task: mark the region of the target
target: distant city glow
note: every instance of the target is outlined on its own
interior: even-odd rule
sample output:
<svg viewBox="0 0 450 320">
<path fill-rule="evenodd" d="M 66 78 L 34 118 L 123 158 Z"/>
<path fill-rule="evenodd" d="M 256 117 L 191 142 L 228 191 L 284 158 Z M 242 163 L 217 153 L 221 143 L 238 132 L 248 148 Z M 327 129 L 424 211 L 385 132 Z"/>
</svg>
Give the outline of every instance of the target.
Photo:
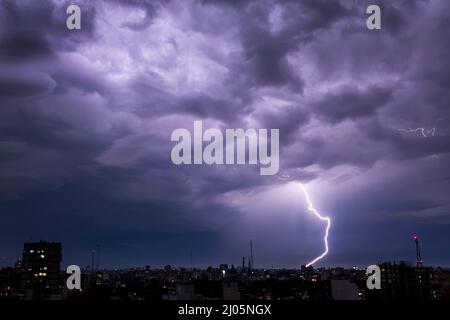
<svg viewBox="0 0 450 320">
<path fill-rule="evenodd" d="M 323 216 L 314 209 L 313 205 L 306 189 L 303 184 L 300 183 L 300 186 L 305 196 L 308 203 L 308 210 L 310 211 L 321 220 L 327 222 L 327 225 L 325 233 L 323 240 L 325 245 L 325 250 L 322 254 L 306 264 L 306 268 L 312 265 L 321 259 L 327 254 L 329 250 L 328 245 L 328 235 L 331 224 L 331 220 L 329 217 L 325 217 Z"/>
</svg>

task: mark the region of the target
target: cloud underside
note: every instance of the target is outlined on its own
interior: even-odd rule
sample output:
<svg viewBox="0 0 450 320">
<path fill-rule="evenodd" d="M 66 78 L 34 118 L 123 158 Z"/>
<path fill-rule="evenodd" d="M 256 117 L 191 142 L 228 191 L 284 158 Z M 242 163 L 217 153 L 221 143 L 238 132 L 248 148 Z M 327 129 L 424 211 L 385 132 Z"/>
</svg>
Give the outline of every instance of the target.
<svg viewBox="0 0 450 320">
<path fill-rule="evenodd" d="M 129 230 L 164 230 L 168 232 L 211 232 L 226 237 L 234 227 L 228 222 L 250 224 L 244 212 L 252 205 L 236 204 L 234 200 L 268 192 L 295 181 L 307 182 L 330 215 L 355 227 L 350 221 L 380 221 L 391 226 L 380 232 L 391 232 L 400 219 L 449 227 L 448 200 L 450 180 L 442 174 L 448 170 L 450 143 L 449 90 L 450 86 L 450 4 L 446 1 L 382 1 L 382 30 L 369 31 L 365 26 L 367 1 L 268 1 L 82 1 L 82 31 L 65 30 L 65 6 L 58 1 L 7 1 L 0 3 L 0 159 L 0 200 L 9 210 L 5 219 L 11 224 L 34 213 L 24 213 L 24 203 L 36 201 L 35 194 L 64 194 L 71 189 L 76 198 L 94 193 L 91 204 L 100 208 L 91 213 L 93 223 L 109 232 L 123 227 L 124 216 L 130 211 Z M 280 172 L 276 177 L 261 177 L 255 166 L 174 166 L 170 160 L 170 133 L 177 128 L 193 129 L 193 120 L 203 120 L 204 126 L 212 128 L 280 128 Z M 399 131 L 418 127 L 436 131 L 434 136 L 425 137 L 418 132 Z M 91 207 L 82 207 L 69 213 L 84 223 L 87 218 L 81 214 Z M 119 223 L 104 225 L 109 212 Z M 342 239 L 347 230 L 344 224 L 337 229 Z M 375 231 L 357 235 L 367 240 Z M 320 251 L 320 241 L 312 241 L 312 246 Z M 274 225 L 269 218 L 262 226 Z M 243 232 L 251 232 L 243 225 Z"/>
</svg>

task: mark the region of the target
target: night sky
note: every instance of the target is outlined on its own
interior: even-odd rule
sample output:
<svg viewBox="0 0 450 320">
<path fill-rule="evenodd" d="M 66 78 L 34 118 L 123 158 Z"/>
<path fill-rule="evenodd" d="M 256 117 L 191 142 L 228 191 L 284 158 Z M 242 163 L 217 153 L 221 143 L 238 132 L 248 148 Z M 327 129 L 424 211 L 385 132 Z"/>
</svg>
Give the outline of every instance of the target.
<svg viewBox="0 0 450 320">
<path fill-rule="evenodd" d="M 412 235 L 418 233 L 425 265 L 450 265 L 450 1 L 316 1 L 206 1 L 71 1 L 82 8 L 82 31 L 70 31 L 66 29 L 67 1 L 0 1 L 0 265 L 12 265 L 21 255 L 23 242 L 43 240 L 63 242 L 63 264 L 90 265 L 91 251 L 101 245 L 100 265 L 110 267 L 161 266 L 166 264 L 190 266 L 190 249 L 195 267 L 224 263 L 240 265 L 242 257 L 249 255 L 249 240 L 253 239 L 255 267 L 299 267 L 322 253 L 325 224 L 309 212 L 299 182 L 304 184 L 317 211 L 333 219 L 329 236 L 330 252 L 317 266 L 364 266 L 384 261 L 416 260 Z M 172 131 L 177 128 L 193 129 L 193 120 L 201 120 L 206 128 L 280 128 L 280 169 L 278 175 L 260 176 L 258 166 L 173 165 L 170 158 Z M 382 30 L 366 29 L 367 5 L 379 4 L 382 11 Z"/>
</svg>

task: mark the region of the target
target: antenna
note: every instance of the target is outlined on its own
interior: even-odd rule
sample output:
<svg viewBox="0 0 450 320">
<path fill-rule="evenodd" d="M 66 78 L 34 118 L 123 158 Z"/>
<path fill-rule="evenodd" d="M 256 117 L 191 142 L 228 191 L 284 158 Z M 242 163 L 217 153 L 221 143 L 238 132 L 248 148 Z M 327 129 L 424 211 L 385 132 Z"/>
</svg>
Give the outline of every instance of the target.
<svg viewBox="0 0 450 320">
<path fill-rule="evenodd" d="M 413 240 L 415 241 L 416 247 L 416 266 L 419 267 L 423 267 L 423 262 L 420 251 L 419 242 L 418 236 L 415 233 L 413 236 Z"/>
<path fill-rule="evenodd" d="M 250 262 L 249 260 L 251 268 L 252 270 L 254 267 L 253 254 L 253 250 L 252 239 L 250 242 Z"/>
<path fill-rule="evenodd" d="M 99 262 L 100 250 L 100 246 L 101 245 L 97 244 L 97 255 L 96 268 L 98 272 L 99 269 Z"/>
<path fill-rule="evenodd" d="M 95 272 L 94 271 L 94 266 L 95 256 L 95 252 L 93 249 L 91 252 L 91 273 Z"/>
</svg>

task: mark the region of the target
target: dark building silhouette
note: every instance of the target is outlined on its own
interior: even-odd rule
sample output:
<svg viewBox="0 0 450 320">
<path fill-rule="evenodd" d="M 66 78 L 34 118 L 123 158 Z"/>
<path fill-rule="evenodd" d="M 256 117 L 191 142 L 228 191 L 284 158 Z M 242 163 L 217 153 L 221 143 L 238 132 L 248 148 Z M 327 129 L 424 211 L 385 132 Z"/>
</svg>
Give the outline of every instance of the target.
<svg viewBox="0 0 450 320">
<path fill-rule="evenodd" d="M 16 293 L 18 287 L 19 279 L 19 274 L 16 269 L 9 267 L 5 267 L 7 268 L 0 269 L 0 300 L 3 299 L 11 299 Z"/>
<path fill-rule="evenodd" d="M 53 243 L 41 241 L 34 243 L 25 243 L 23 251 L 21 285 L 24 299 L 41 299 L 45 300 L 60 299 L 61 287 L 60 267 L 62 256 L 61 247 L 61 243 Z"/>
<path fill-rule="evenodd" d="M 427 267 L 416 267 L 403 262 L 399 263 L 384 263 L 380 265 L 381 271 L 381 295 L 384 300 L 402 300 L 406 299 L 411 300 L 418 300 L 427 301 L 439 299 L 439 295 L 438 280 L 434 272 L 433 268 Z"/>
</svg>

